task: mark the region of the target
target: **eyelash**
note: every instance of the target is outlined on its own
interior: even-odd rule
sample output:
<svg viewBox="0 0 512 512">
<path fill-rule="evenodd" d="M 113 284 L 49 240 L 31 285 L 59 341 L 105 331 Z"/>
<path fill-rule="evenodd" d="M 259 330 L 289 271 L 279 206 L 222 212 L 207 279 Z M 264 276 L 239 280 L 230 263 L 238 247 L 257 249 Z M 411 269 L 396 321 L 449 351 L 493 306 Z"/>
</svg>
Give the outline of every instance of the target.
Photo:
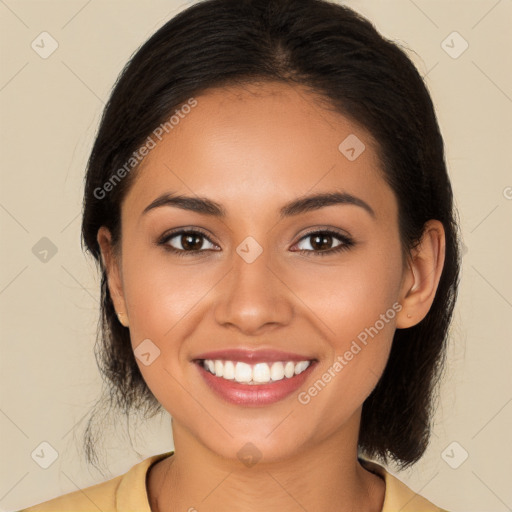
<svg viewBox="0 0 512 512">
<path fill-rule="evenodd" d="M 304 239 L 321 234 L 335 237 L 343 243 L 331 249 L 320 251 L 302 249 L 294 251 L 307 256 L 311 253 L 321 256 L 331 255 L 337 253 L 348 250 L 354 246 L 355 242 L 347 236 L 332 230 L 327 229 L 323 230 L 312 231 L 302 236 L 298 243 Z M 205 233 L 197 229 L 185 230 L 184 229 L 165 234 L 156 244 L 164 247 L 164 249 L 180 257 L 194 256 L 205 251 L 203 250 L 194 251 L 180 250 L 168 245 L 169 240 L 179 235 L 188 234 L 200 235 L 213 244 L 214 244 Z"/>
</svg>

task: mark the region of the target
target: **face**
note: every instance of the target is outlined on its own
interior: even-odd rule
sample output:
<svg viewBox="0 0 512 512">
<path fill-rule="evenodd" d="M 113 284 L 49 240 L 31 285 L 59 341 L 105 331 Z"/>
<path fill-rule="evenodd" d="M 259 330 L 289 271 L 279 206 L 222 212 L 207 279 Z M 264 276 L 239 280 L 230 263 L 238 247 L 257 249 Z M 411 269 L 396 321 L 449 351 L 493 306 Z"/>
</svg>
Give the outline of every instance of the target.
<svg viewBox="0 0 512 512">
<path fill-rule="evenodd" d="M 364 128 L 325 108 L 306 90 L 286 85 L 269 84 L 211 91 L 196 97 L 197 105 L 150 151 L 122 205 L 122 253 L 108 279 L 116 309 L 127 314 L 132 344 L 140 370 L 151 391 L 172 417 L 174 429 L 190 432 L 194 439 L 226 458 L 233 458 L 250 441 L 267 460 L 288 457 L 358 425 L 362 403 L 375 386 L 386 364 L 402 301 L 410 284 L 399 240 L 397 199 L 384 179 L 372 137 Z M 153 202 L 166 194 L 207 200 L 216 203 L 207 211 L 190 208 L 192 203 Z M 269 371 L 277 378 L 265 384 L 237 383 L 230 379 L 228 364 L 219 361 L 232 360 L 239 379 L 268 381 Z M 287 208 L 292 203 L 318 194 L 337 194 L 338 201 L 306 202 Z M 228 375 L 214 377 L 197 359 L 219 359 L 211 367 Z M 295 376 L 303 359 L 309 366 Z"/>
</svg>

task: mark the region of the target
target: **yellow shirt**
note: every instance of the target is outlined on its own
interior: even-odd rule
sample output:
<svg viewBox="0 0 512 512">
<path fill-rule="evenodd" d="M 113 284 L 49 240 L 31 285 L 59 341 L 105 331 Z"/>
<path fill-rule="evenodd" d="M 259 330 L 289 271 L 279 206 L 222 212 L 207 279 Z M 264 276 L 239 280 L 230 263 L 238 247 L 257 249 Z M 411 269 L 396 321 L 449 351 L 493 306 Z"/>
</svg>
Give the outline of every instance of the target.
<svg viewBox="0 0 512 512">
<path fill-rule="evenodd" d="M 18 512 L 151 512 L 146 487 L 146 476 L 151 465 L 175 452 L 172 451 L 152 456 L 135 465 L 126 473 L 102 483 L 69 493 L 34 506 L 24 509 Z M 364 466 L 383 477 L 386 485 L 385 496 L 382 512 L 448 512 L 441 509 L 414 492 L 401 481 L 386 471 L 384 467 L 370 461 L 363 460 Z"/>
</svg>

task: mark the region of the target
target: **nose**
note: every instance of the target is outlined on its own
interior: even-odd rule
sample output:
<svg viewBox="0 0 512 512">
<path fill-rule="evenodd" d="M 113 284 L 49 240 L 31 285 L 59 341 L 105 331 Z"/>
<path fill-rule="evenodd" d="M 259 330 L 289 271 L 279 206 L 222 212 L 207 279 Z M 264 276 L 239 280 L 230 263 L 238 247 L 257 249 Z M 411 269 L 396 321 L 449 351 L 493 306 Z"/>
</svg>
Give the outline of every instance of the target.
<svg viewBox="0 0 512 512">
<path fill-rule="evenodd" d="M 232 259 L 232 268 L 217 289 L 217 295 L 214 310 L 214 318 L 222 326 L 237 329 L 242 333 L 248 336 L 255 336 L 269 330 L 289 324 L 294 314 L 292 293 L 277 269 L 273 268 L 269 250 L 265 250 L 252 261 L 234 251 Z"/>
</svg>

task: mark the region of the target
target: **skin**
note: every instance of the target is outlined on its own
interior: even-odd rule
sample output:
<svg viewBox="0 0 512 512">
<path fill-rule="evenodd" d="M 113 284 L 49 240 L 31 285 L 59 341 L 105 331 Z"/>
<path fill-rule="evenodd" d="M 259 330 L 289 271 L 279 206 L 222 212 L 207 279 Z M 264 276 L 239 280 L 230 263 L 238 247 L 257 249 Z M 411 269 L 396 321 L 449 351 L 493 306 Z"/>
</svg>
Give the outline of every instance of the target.
<svg viewBox="0 0 512 512">
<path fill-rule="evenodd" d="M 398 205 L 393 192 L 384 180 L 372 137 L 363 127 L 322 106 L 310 92 L 296 86 L 268 83 L 257 86 L 215 89 L 196 97 L 198 104 L 147 156 L 122 205 L 122 241 L 119 255 L 113 251 L 109 230 L 102 226 L 98 236 L 113 302 L 129 329 L 133 348 L 148 337 L 162 352 L 148 367 L 136 359 L 147 385 L 172 417 L 175 454 L 151 467 L 147 481 L 149 500 L 154 511 L 190 510 L 211 511 L 380 511 L 384 500 L 385 482 L 357 462 L 357 442 L 362 406 L 385 368 L 395 329 L 413 326 L 427 314 L 434 298 L 444 261 L 445 244 L 442 223 L 432 220 L 427 223 L 421 244 L 404 260 L 398 232 Z M 224 348 L 272 348 L 308 355 L 319 362 L 300 391 L 307 390 L 333 363 L 337 355 L 344 355 L 357 335 L 376 322 L 396 302 L 403 307 L 307 406 L 298 403 L 297 392 L 276 403 L 256 408 L 227 403 L 207 387 L 192 359 L 202 352 Z M 278 211 L 287 202 L 316 192 L 348 192 L 370 205 L 375 215 L 354 204 L 332 205 L 281 220 Z M 228 214 L 222 219 L 165 205 L 142 214 L 147 205 L 164 192 L 206 197 L 222 205 Z M 204 229 L 209 237 L 196 241 L 202 252 L 178 257 L 156 243 L 168 231 L 179 227 Z M 336 237 L 315 250 L 313 237 L 305 234 L 329 228 L 353 238 L 354 245 L 338 253 L 318 255 L 340 243 Z M 338 149 L 340 142 L 353 133 L 367 146 L 358 158 L 351 162 Z M 263 253 L 249 265 L 235 250 L 248 235 L 261 245 Z M 246 468 L 236 454 L 249 441 L 262 453 L 258 464 Z M 166 243 L 183 250 L 181 235 Z"/>
</svg>

